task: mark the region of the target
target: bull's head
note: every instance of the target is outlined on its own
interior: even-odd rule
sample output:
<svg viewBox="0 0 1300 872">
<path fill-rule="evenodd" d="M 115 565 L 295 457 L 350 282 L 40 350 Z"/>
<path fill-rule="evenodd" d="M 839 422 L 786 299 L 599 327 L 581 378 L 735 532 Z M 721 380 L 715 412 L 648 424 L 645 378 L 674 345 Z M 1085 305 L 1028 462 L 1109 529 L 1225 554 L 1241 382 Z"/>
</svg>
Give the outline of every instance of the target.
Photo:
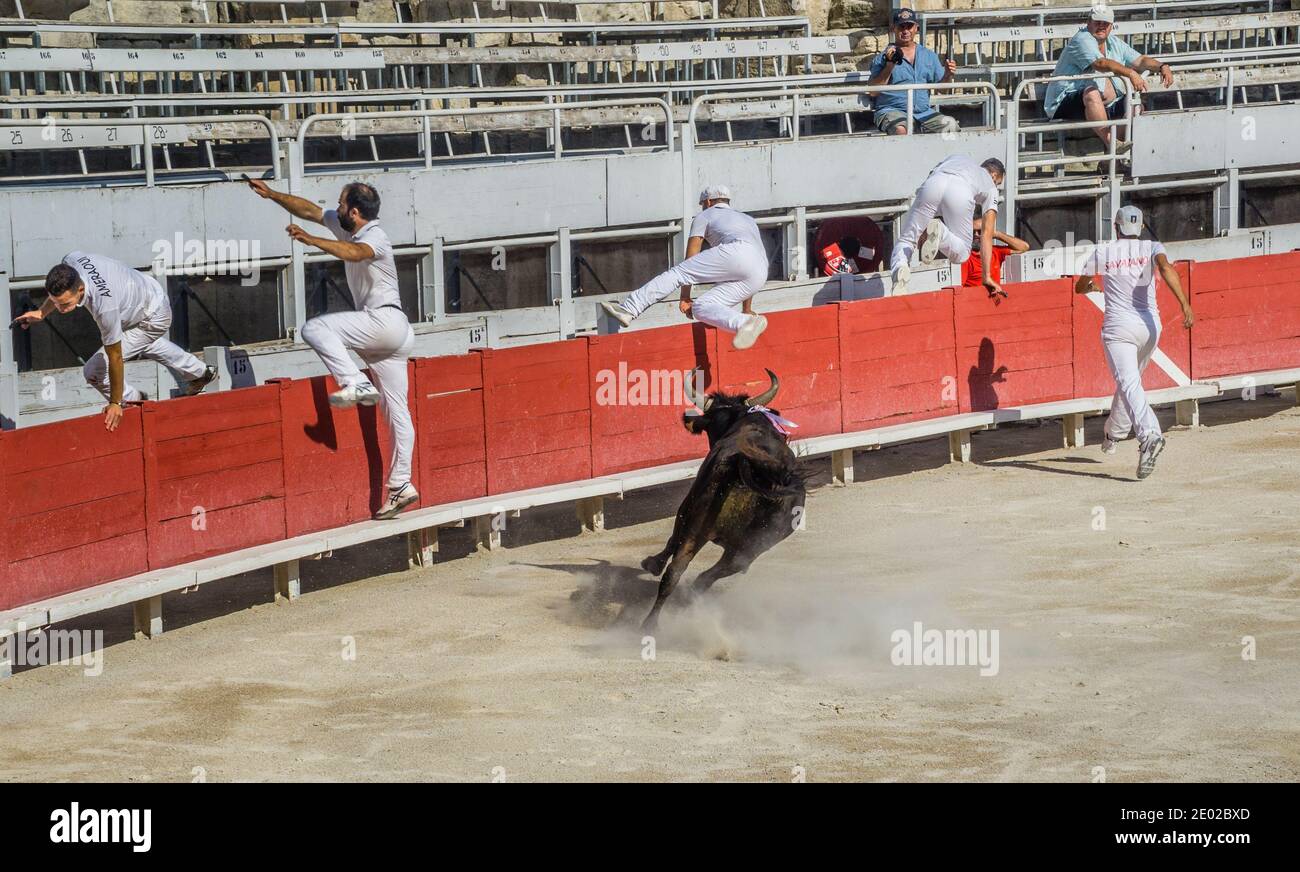
<svg viewBox="0 0 1300 872">
<path fill-rule="evenodd" d="M 753 397 L 715 392 L 702 396 L 696 393 L 688 378 L 685 385 L 686 398 L 696 407 L 683 413 L 683 426 L 693 434 L 707 433 L 711 445 L 730 431 L 741 418 L 748 413 L 751 407 L 769 404 L 775 397 L 779 389 L 779 380 L 771 370 L 766 370 L 770 380 L 770 387 L 759 395 Z"/>
</svg>

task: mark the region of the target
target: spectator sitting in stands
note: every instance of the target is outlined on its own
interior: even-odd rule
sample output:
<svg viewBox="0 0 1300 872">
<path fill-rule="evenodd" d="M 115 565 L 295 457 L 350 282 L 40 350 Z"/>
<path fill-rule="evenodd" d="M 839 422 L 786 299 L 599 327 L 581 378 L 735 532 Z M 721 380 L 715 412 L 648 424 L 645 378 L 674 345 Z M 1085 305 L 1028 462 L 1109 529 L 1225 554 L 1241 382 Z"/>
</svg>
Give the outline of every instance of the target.
<svg viewBox="0 0 1300 872">
<path fill-rule="evenodd" d="M 953 81 L 957 65 L 951 60 L 941 61 L 937 54 L 917 41 L 918 27 L 915 13 L 910 8 L 900 8 L 893 13 L 893 41 L 872 63 L 868 85 L 937 83 Z M 907 125 L 907 91 L 902 91 L 869 92 L 874 99 L 874 123 L 884 134 L 905 135 L 910 132 Z M 931 93 L 927 90 L 914 90 L 913 95 L 913 119 L 923 133 L 955 132 L 960 128 L 956 119 L 938 112 L 930 104 Z"/>
<path fill-rule="evenodd" d="M 1127 79 L 1134 93 L 1145 91 L 1147 86 L 1141 75 L 1142 71 L 1158 72 L 1166 88 L 1172 84 L 1173 78 L 1169 64 L 1139 53 L 1115 34 L 1115 12 L 1103 3 L 1092 6 L 1089 21 L 1064 47 L 1052 76 L 1073 76 L 1093 71 L 1112 74 L 1092 80 L 1083 79 L 1051 83 L 1044 94 L 1044 110 L 1049 119 L 1059 121 L 1101 121 L 1122 119 L 1126 113 L 1126 96 L 1117 89 L 1121 78 Z M 1109 150 L 1111 127 L 1097 127 L 1092 130 Z M 1128 140 L 1127 130 L 1122 127 L 1118 129 L 1120 141 Z M 1117 144 L 1117 150 L 1126 151 L 1128 144 Z M 1135 116 L 1141 109 L 1140 101 L 1134 107 Z"/>
<path fill-rule="evenodd" d="M 1030 244 L 1024 240 L 996 230 L 993 235 L 994 241 L 990 272 L 992 278 L 998 285 L 1002 284 L 1001 268 L 1004 260 L 1012 253 L 1021 254 L 1030 250 Z M 970 257 L 962 265 L 962 287 L 982 287 L 984 275 L 980 257 Z M 981 239 L 981 214 L 976 210 L 973 228 L 972 251 L 980 251 Z"/>
</svg>

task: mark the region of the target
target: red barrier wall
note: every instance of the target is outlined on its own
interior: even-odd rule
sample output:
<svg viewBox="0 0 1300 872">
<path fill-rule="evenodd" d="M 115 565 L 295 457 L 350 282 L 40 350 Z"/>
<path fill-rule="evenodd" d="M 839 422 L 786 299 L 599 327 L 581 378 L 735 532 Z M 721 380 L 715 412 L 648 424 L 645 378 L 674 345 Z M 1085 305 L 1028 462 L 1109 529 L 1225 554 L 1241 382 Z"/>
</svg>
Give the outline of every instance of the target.
<svg viewBox="0 0 1300 872">
<path fill-rule="evenodd" d="M 767 313 L 768 327 L 753 347 L 742 351 L 734 350 L 730 334 L 718 334 L 717 341 L 718 381 L 720 389 L 730 393 L 758 394 L 767 389 L 770 382 L 764 368 L 771 369 L 780 378 L 781 390 L 773 405 L 781 414 L 799 425 L 791 438 L 803 438 L 841 432 L 841 381 L 838 307 L 826 304 L 806 309 Z"/>
<path fill-rule="evenodd" d="M 0 573 L 0 609 L 71 592 L 146 570 L 145 478 L 140 410 L 128 409 L 117 431 L 108 434 L 99 415 L 7 432 L 0 441 L 0 518 L 3 564 Z"/>
<path fill-rule="evenodd" d="M 149 534 L 149 568 L 160 568 L 284 538 L 286 533 L 283 443 L 279 385 L 264 386 L 145 404 L 143 419 L 145 479 Z"/>
<path fill-rule="evenodd" d="M 1072 292 L 1072 278 L 1008 286 L 1009 299 L 991 301 L 981 289 L 959 289 L 773 313 L 768 330 L 752 350 L 736 352 L 727 335 L 694 324 L 412 361 L 412 404 L 417 424 L 416 477 L 424 506 L 541 486 L 703 455 L 705 443 L 684 433 L 676 406 L 603 402 L 597 395 L 602 370 L 635 370 L 707 368 L 710 388 L 753 393 L 766 387 L 765 366 L 777 371 L 784 388 L 774 404 L 800 425 L 796 438 L 979 410 L 1106 394 L 1114 390 L 1099 347 L 1100 310 Z M 368 517 L 381 495 L 390 442 L 375 408 L 334 414 L 326 402 L 330 381 L 315 378 L 130 408 L 118 433 L 106 434 L 99 415 L 0 434 L 0 608 L 9 608 L 142 572 Z M 1195 379 L 1300 366 L 1300 253 L 1180 266 L 1199 318 L 1189 339 L 1171 292 L 1161 287 L 1162 351 Z M 1173 381 L 1155 365 L 1148 369 L 1147 387 L 1166 387 Z"/>
<path fill-rule="evenodd" d="M 1300 252 L 1280 254 L 1192 265 L 1193 306 L 1197 321 L 1193 329 L 1192 377 L 1199 379 L 1300 366 Z"/>
<path fill-rule="evenodd" d="M 473 353 L 464 355 L 418 359 L 414 360 L 415 415 L 417 423 L 416 481 L 425 506 L 484 496 L 487 492 L 487 465 L 482 366 L 482 354 Z"/>
<path fill-rule="evenodd" d="M 487 456 L 488 492 L 494 494 L 589 478 L 591 474 L 590 392 L 588 388 L 587 338 L 506 349 L 495 349 L 477 352 L 482 355 Z"/>
<path fill-rule="evenodd" d="M 1104 311 L 1085 296 L 1075 294 L 1073 298 L 1073 333 L 1074 397 L 1094 397 L 1114 394 L 1115 385 L 1105 360 L 1100 335 Z M 1181 308 L 1174 294 L 1161 279 L 1157 284 L 1157 303 L 1162 329 L 1159 346 L 1176 369 L 1188 379 L 1191 375 L 1191 334 L 1184 328 Z M 1154 359 L 1143 373 L 1143 384 L 1149 390 L 1175 387 L 1180 383 L 1168 374 Z M 1190 293 L 1190 264 L 1185 261 L 1174 264 L 1185 293 Z"/>
<path fill-rule="evenodd" d="M 990 299 L 983 288 L 954 288 L 958 386 L 961 412 L 968 412 L 1068 399 L 1073 393 L 1072 284 L 1067 278 L 1005 286 L 1009 298 Z"/>
<path fill-rule="evenodd" d="M 279 387 L 280 415 L 284 465 L 286 535 L 291 537 L 369 519 L 383 502 L 391 453 L 391 439 L 384 415 L 378 406 L 336 411 L 328 402 L 329 394 L 340 389 L 331 376 L 297 380 L 279 379 L 271 381 Z M 418 404 L 410 402 L 414 414 Z"/>
<path fill-rule="evenodd" d="M 845 432 L 955 414 L 959 411 L 954 324 L 954 293 L 950 290 L 934 292 L 838 304 L 842 369 L 842 428 Z"/>
<path fill-rule="evenodd" d="M 589 338 L 589 386 L 591 394 L 592 472 L 596 476 L 705 456 L 707 452 L 707 439 L 689 434 L 682 425 L 681 415 L 690 404 L 684 399 L 684 379 L 690 379 L 695 369 L 704 371 L 702 389 L 711 391 L 718 332 L 697 323 Z"/>
</svg>

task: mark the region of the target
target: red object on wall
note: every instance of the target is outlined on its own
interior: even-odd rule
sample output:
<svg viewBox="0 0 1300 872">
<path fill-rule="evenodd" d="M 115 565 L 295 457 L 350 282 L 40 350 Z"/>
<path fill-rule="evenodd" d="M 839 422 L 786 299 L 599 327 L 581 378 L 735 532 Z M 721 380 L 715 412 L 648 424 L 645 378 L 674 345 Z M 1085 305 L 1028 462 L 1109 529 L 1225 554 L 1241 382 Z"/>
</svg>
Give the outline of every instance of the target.
<svg viewBox="0 0 1300 872">
<path fill-rule="evenodd" d="M 592 418 L 592 475 L 600 475 L 703 457 L 708 451 L 707 439 L 688 433 L 682 425 L 682 415 L 690 403 L 685 398 L 685 387 L 697 369 L 704 374 L 692 387 L 706 391 L 712 389 L 712 364 L 719 332 L 695 323 L 593 337 L 589 339 L 589 378 Z"/>
<path fill-rule="evenodd" d="M 143 419 L 149 566 L 156 569 L 285 538 L 286 530 L 283 443 L 279 385 L 264 386 L 145 404 Z"/>
<path fill-rule="evenodd" d="M 1074 398 L 1107 396 L 1115 392 L 1115 384 L 1105 360 L 1100 336 L 1104 310 L 1086 296 L 1077 294 L 1073 296 Z M 1184 328 L 1181 307 L 1172 291 L 1160 279 L 1157 291 L 1157 304 L 1162 328 L 1159 346 L 1175 369 L 1185 377 L 1180 382 L 1170 375 L 1159 362 L 1153 359 L 1144 372 L 1143 383 L 1148 390 L 1169 388 L 1189 383 L 1191 371 L 1191 340 L 1189 332 Z M 1174 264 L 1185 293 L 1189 292 L 1189 262 L 1183 261 Z M 1069 278 L 1072 287 L 1074 278 Z"/>
<path fill-rule="evenodd" d="M 1192 331 L 1192 376 L 1199 379 L 1232 374 L 1241 374 L 1300 366 L 1300 252 L 1192 264 L 1193 305 L 1196 321 Z"/>
<path fill-rule="evenodd" d="M 741 352 L 733 348 L 731 334 L 717 335 L 718 381 L 721 391 L 756 395 L 767 389 L 769 382 L 765 369 L 771 369 L 779 378 L 782 389 L 771 405 L 799 426 L 790 436 L 795 439 L 840 432 L 841 420 L 840 398 L 841 382 L 838 306 L 824 305 L 806 309 L 767 313 L 768 327 L 754 346 Z"/>
<path fill-rule="evenodd" d="M 100 415 L 5 432 L 0 440 L 0 572 L 0 608 L 9 608 L 146 571 L 145 479 L 140 410 L 128 407 L 116 432 L 107 433 Z"/>
<path fill-rule="evenodd" d="M 587 339 L 583 338 L 505 349 L 494 349 L 477 352 L 482 355 L 489 495 L 590 478 L 591 472 L 590 392 L 588 385 Z"/>
<path fill-rule="evenodd" d="M 844 432 L 958 414 L 958 395 L 953 290 L 939 291 L 838 304 L 843 386 L 842 393 Z"/>
<path fill-rule="evenodd" d="M 482 365 L 482 354 L 473 354 L 417 359 L 413 361 L 417 429 L 416 478 L 423 505 L 427 506 L 484 496 L 487 492 L 487 466 Z"/>
<path fill-rule="evenodd" d="M 957 373 L 961 413 L 1070 399 L 1073 386 L 1072 283 L 1066 278 L 1004 286 L 1009 297 L 990 298 L 983 289 L 955 288 L 955 327 L 957 347 Z"/>
<path fill-rule="evenodd" d="M 339 389 L 332 377 L 322 376 L 309 379 L 277 379 L 269 381 L 280 388 L 280 414 L 284 464 L 286 535 L 291 537 L 369 519 L 383 502 L 393 446 L 383 411 L 377 406 L 336 411 L 328 402 L 329 394 Z"/>
</svg>

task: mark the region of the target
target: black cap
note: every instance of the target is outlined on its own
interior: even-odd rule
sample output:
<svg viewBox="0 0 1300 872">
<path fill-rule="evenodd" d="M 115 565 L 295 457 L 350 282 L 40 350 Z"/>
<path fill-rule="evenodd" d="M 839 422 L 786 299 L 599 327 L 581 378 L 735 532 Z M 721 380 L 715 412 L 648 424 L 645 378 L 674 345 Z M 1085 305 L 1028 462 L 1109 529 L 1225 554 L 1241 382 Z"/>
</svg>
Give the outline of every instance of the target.
<svg viewBox="0 0 1300 872">
<path fill-rule="evenodd" d="M 902 7 L 894 11 L 892 18 L 893 25 L 897 25 L 901 23 L 917 23 L 916 13 L 911 9 L 906 7 Z"/>
</svg>

